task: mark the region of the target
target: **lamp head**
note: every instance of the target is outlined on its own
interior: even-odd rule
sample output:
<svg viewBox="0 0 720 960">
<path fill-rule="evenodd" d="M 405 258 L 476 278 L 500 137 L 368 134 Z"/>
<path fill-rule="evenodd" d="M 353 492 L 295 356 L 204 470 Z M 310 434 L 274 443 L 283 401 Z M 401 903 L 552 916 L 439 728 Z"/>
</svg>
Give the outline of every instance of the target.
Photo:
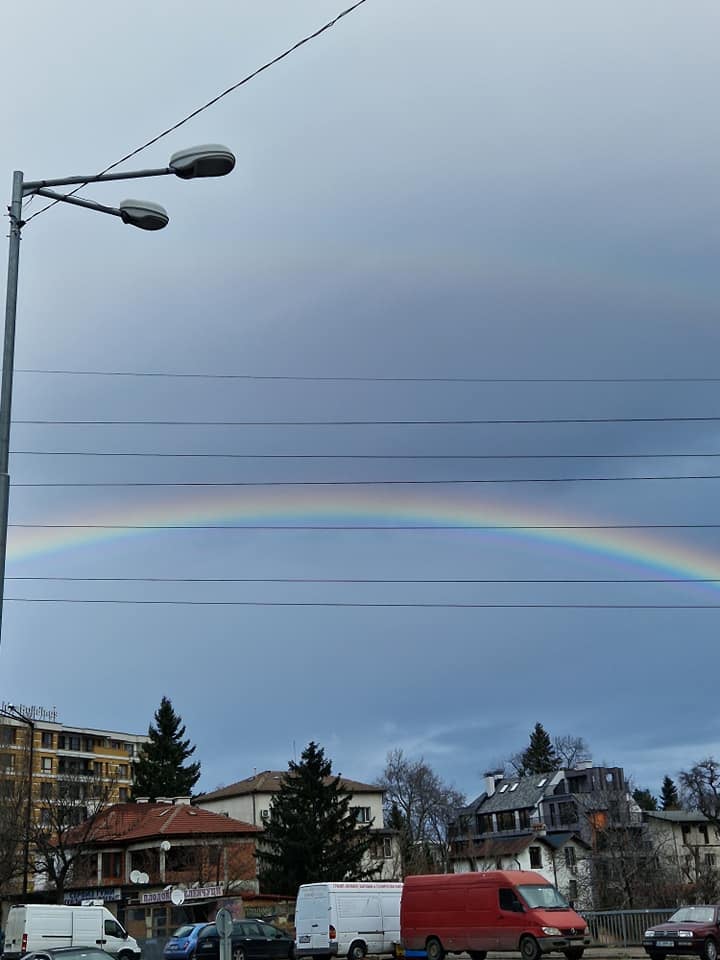
<svg viewBox="0 0 720 960">
<path fill-rule="evenodd" d="M 132 225 L 144 230 L 152 231 L 164 228 L 169 223 L 169 217 L 166 211 L 161 205 L 146 201 L 126 200 L 119 204 L 120 215 L 124 223 Z"/>
<path fill-rule="evenodd" d="M 187 179 L 224 176 L 231 172 L 235 165 L 235 155 L 226 147 L 219 144 L 205 144 L 178 151 L 171 156 L 168 167 L 180 178 Z"/>
</svg>

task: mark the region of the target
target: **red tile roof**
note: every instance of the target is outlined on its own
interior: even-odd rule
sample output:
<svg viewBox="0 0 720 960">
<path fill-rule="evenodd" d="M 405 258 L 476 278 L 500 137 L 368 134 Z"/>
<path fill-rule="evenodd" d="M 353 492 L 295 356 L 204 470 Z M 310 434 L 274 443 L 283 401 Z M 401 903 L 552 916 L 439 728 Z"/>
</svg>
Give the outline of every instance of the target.
<svg viewBox="0 0 720 960">
<path fill-rule="evenodd" d="M 93 824 L 90 836 L 94 843 L 114 843 L 166 837 L 221 836 L 261 833 L 261 828 L 239 820 L 186 804 L 148 803 L 118 803 L 107 808 Z M 82 824 L 77 830 L 82 830 Z"/>
<path fill-rule="evenodd" d="M 209 793 L 203 794 L 194 799 L 194 803 L 202 803 L 208 800 L 216 800 L 257 793 L 278 793 L 283 779 L 288 775 L 288 771 L 274 771 L 268 770 Z M 351 794 L 382 792 L 382 788 L 376 785 L 368 784 L 341 777 L 340 784 L 343 790 Z M 332 776 L 324 779 L 326 784 L 336 779 Z"/>
</svg>

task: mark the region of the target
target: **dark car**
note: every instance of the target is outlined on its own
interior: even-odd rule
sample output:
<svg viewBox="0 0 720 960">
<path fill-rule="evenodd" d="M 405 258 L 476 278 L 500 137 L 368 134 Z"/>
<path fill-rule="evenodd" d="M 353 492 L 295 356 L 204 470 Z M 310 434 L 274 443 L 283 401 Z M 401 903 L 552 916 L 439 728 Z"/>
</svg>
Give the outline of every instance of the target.
<svg viewBox="0 0 720 960">
<path fill-rule="evenodd" d="M 697 955 L 707 960 L 718 960 L 718 946 L 720 942 L 720 905 L 695 905 L 679 908 L 667 921 L 646 930 L 643 939 L 643 946 L 652 960 L 663 960 L 668 954 L 683 955 Z"/>
<path fill-rule="evenodd" d="M 116 960 L 111 955 L 99 948 L 91 947 L 75 946 L 77 947 L 64 947 L 50 948 L 40 951 L 34 951 L 24 955 L 23 960 Z"/>
<path fill-rule="evenodd" d="M 231 948 L 232 960 L 294 960 L 294 940 L 288 933 L 268 923 L 258 920 L 239 920 L 233 922 L 231 937 Z M 196 960 L 219 960 L 219 935 L 215 924 L 209 924 L 199 932 L 195 954 Z"/>
<path fill-rule="evenodd" d="M 195 954 L 199 932 L 207 926 L 207 922 L 185 924 L 176 929 L 164 947 L 163 956 L 166 960 L 190 960 Z"/>
</svg>

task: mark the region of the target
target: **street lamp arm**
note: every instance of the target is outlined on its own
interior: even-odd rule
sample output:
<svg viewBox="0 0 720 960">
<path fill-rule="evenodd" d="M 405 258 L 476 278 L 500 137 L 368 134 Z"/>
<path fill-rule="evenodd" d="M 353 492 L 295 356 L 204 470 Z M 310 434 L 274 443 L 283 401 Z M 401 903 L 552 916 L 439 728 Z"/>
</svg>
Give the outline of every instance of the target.
<svg viewBox="0 0 720 960">
<path fill-rule="evenodd" d="M 123 172 L 98 175 L 79 176 L 33 181 L 27 181 L 23 183 L 23 196 L 37 193 L 41 194 L 42 189 L 49 187 L 85 184 L 108 181 L 114 181 L 154 177 L 175 174 L 174 170 L 169 167 L 152 169 L 130 172 Z"/>
<path fill-rule="evenodd" d="M 43 188 L 38 188 L 33 192 L 37 195 L 73 205 L 84 207 L 99 212 L 121 217 L 122 215 L 120 210 L 116 208 L 103 205 L 93 201 L 65 195 Z"/>
</svg>

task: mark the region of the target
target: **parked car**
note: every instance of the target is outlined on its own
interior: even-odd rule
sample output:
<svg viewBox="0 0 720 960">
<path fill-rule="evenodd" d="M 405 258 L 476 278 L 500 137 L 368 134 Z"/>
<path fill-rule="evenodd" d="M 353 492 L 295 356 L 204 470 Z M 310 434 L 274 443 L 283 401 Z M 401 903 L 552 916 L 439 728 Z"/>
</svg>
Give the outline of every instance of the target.
<svg viewBox="0 0 720 960">
<path fill-rule="evenodd" d="M 190 960 L 195 954 L 199 932 L 209 924 L 205 922 L 185 924 L 176 929 L 166 944 L 163 953 L 164 960 Z"/>
<path fill-rule="evenodd" d="M 663 960 L 668 954 L 683 955 L 695 954 L 707 960 L 718 960 L 718 946 L 720 942 L 720 905 L 694 905 L 680 908 L 664 923 L 651 927 L 645 931 L 642 944 L 651 960 Z"/>
<path fill-rule="evenodd" d="M 231 936 L 232 960 L 295 960 L 294 940 L 288 933 L 264 921 L 246 919 L 234 921 Z M 219 960 L 219 936 L 215 923 L 207 925 L 201 929 L 198 935 L 195 953 L 196 960 Z"/>
<path fill-rule="evenodd" d="M 65 947 L 50 948 L 43 950 L 34 951 L 24 955 L 23 960 L 113 960 L 110 954 L 97 947 L 92 947 L 73 946 Z"/>
</svg>

